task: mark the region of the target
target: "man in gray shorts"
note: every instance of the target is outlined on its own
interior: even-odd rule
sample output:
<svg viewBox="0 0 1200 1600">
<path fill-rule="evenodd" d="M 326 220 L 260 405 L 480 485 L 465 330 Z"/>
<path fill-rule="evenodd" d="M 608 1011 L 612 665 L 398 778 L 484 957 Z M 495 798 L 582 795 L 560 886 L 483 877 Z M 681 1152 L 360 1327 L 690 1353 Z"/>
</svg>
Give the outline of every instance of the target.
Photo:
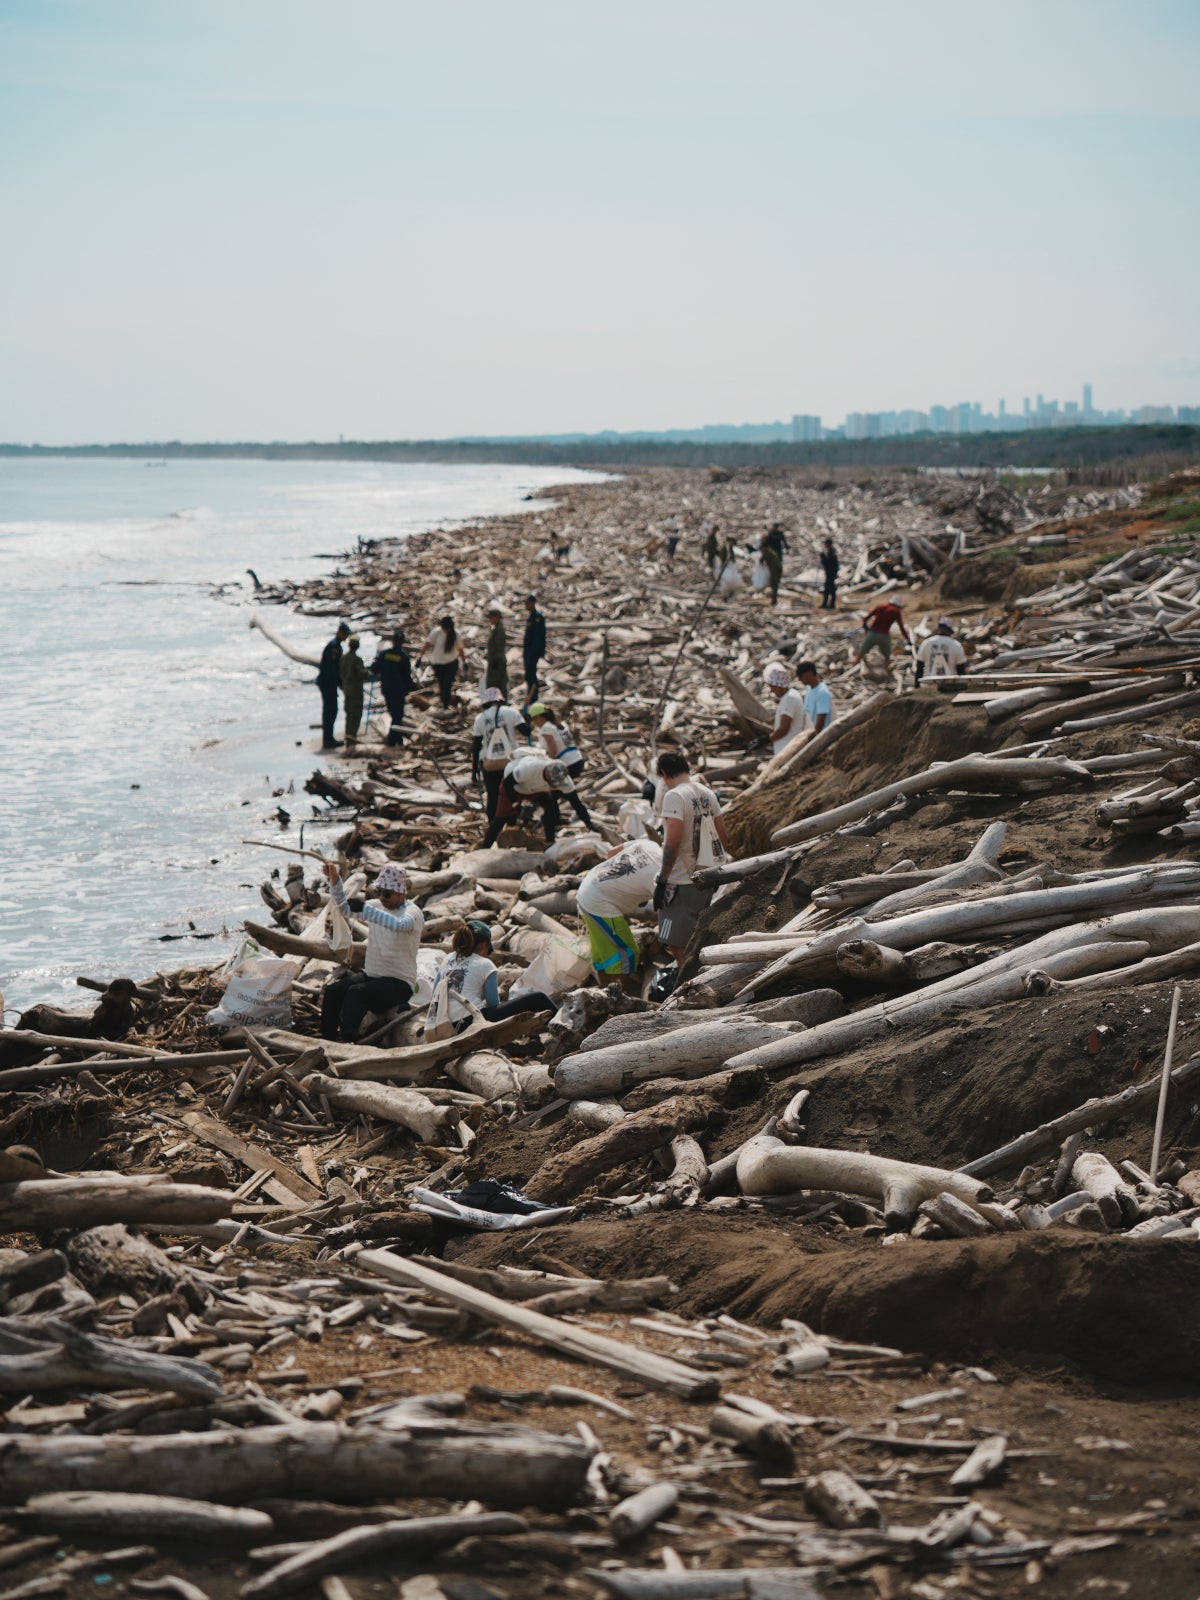
<svg viewBox="0 0 1200 1600">
<path fill-rule="evenodd" d="M 654 889 L 653 906 L 659 915 L 658 934 L 679 967 L 713 890 L 697 888 L 690 879 L 697 869 L 722 863 L 729 857 L 728 839 L 719 801 L 712 791 L 691 777 L 689 764 L 685 756 L 672 752 L 659 756 L 656 769 L 665 789 L 661 810 L 664 831 L 662 868 Z"/>
</svg>

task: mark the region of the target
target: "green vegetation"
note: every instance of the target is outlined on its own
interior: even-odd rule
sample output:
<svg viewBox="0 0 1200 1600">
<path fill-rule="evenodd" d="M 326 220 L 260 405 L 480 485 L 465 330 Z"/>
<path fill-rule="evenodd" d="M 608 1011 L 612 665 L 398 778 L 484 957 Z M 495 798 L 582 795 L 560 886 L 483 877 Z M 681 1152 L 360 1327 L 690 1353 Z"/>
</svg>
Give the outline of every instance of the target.
<svg viewBox="0 0 1200 1600">
<path fill-rule="evenodd" d="M 1184 524 L 1178 531 L 1187 534 L 1200 533 L 1200 499 L 1179 502 L 1156 511 L 1156 516 L 1170 522 Z"/>
</svg>

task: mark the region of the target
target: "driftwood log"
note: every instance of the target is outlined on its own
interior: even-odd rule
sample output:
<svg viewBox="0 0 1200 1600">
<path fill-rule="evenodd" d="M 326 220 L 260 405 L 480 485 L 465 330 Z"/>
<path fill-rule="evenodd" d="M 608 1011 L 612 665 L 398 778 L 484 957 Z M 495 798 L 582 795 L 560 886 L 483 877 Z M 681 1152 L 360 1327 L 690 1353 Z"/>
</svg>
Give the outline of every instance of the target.
<svg viewBox="0 0 1200 1600">
<path fill-rule="evenodd" d="M 0 1185 L 0 1230 L 42 1231 L 55 1228 L 89 1226 L 106 1222 L 211 1223 L 230 1215 L 234 1198 L 228 1193 L 195 1185 L 169 1183 L 155 1179 L 106 1173 Z"/>
<path fill-rule="evenodd" d="M 677 1136 L 705 1125 L 717 1111 L 715 1103 L 702 1095 L 682 1095 L 620 1118 L 604 1131 L 550 1156 L 525 1185 L 531 1198 L 554 1204 L 566 1203 L 585 1190 L 603 1173 L 671 1143 Z"/>
<path fill-rule="evenodd" d="M 68 1490 L 33 1496 L 20 1511 L 21 1519 L 68 1537 L 81 1534 L 213 1541 L 247 1541 L 268 1536 L 275 1528 L 270 1515 L 248 1507 L 234 1507 L 168 1495 Z"/>
</svg>

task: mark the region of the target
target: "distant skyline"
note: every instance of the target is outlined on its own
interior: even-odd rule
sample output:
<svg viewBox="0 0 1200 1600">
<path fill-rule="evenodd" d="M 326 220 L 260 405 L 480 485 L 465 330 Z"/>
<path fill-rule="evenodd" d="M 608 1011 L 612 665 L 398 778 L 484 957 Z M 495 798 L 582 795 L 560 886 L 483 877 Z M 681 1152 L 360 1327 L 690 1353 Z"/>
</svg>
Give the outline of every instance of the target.
<svg viewBox="0 0 1200 1600">
<path fill-rule="evenodd" d="M 715 418 L 900 413 L 935 396 L 1078 396 L 1083 375 L 1109 410 L 1193 406 L 1200 400 L 1200 305 L 1195 290 L 1200 188 L 1200 7 L 1191 0 L 1015 0 L 987 10 L 947 0 L 867 0 L 849 11 L 808 0 L 747 0 L 735 11 L 712 0 L 611 0 L 601 13 L 541 0 L 463 0 L 451 9 L 401 0 L 179 0 L 0 0 L 0 440 L 49 444 L 144 439 L 402 439 L 698 428 Z"/>
</svg>

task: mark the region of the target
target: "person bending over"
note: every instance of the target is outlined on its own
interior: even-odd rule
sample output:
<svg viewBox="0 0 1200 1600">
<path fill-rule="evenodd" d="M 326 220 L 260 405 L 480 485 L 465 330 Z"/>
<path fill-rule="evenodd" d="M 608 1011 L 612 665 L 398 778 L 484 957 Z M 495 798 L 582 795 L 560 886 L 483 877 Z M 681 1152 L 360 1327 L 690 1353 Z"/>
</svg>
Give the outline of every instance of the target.
<svg viewBox="0 0 1200 1600">
<path fill-rule="evenodd" d="M 629 923 L 628 916 L 649 902 L 662 869 L 662 850 L 656 842 L 642 837 L 618 847 L 585 874 L 577 892 L 577 909 L 589 936 L 591 962 L 599 984 L 604 984 L 616 977 L 628 993 L 641 993 L 637 976 L 640 954 L 638 941 Z"/>
<path fill-rule="evenodd" d="M 407 877 L 403 867 L 388 861 L 380 871 L 375 886 L 378 898 L 367 901 L 361 914 L 369 929 L 364 963 L 362 969 L 346 969 L 323 989 L 321 1005 L 321 1037 L 355 1043 L 367 1013 L 407 1007 L 418 985 L 417 954 L 424 926 L 423 912 L 407 898 Z M 351 913 L 336 862 L 324 863 L 332 901 L 347 919 Z"/>
<path fill-rule="evenodd" d="M 508 764 L 502 776 L 495 815 L 489 823 L 483 842 L 483 848 L 488 848 L 495 842 L 503 828 L 517 816 L 523 801 L 542 808 L 544 834 L 547 845 L 553 843 L 561 823 L 558 801 L 558 793 L 570 794 L 574 787 L 561 762 L 551 761 L 539 750 L 519 753 Z"/>
<path fill-rule="evenodd" d="M 558 722 L 552 708 L 539 701 L 529 707 L 528 713 L 539 743 L 549 759 L 561 762 L 574 787 L 584 768 L 584 758 L 567 726 Z M 567 801 L 587 828 L 592 826 L 589 812 L 577 789 L 573 787 L 566 794 Z"/>
</svg>

